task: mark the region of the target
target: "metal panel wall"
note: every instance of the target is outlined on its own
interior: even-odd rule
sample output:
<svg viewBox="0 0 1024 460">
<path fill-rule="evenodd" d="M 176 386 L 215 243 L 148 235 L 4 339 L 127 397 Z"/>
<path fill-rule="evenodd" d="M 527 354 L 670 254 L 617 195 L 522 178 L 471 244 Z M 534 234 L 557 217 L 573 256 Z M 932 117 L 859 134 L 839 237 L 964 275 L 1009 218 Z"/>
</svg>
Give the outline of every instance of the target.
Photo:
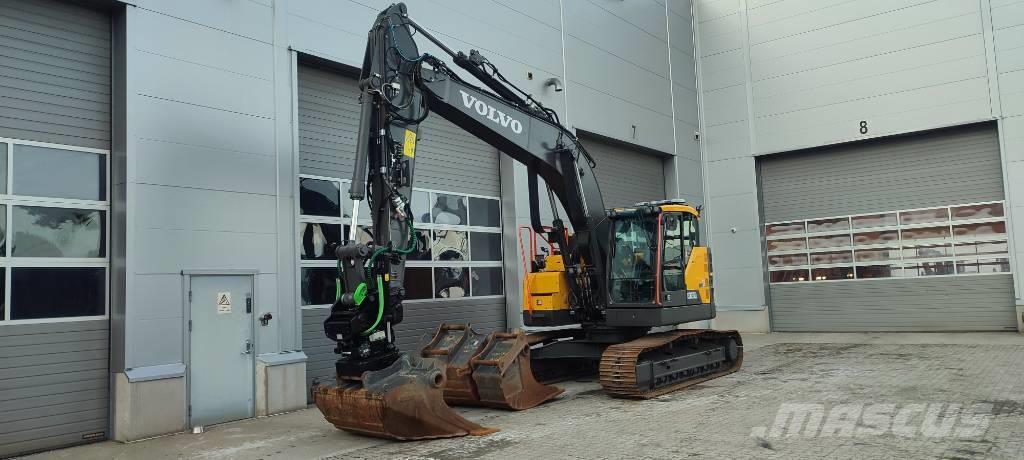
<svg viewBox="0 0 1024 460">
<path fill-rule="evenodd" d="M 665 157 L 590 138 L 585 138 L 582 142 L 597 164 L 595 171 L 606 208 L 626 206 L 645 201 L 662 200 L 666 198 L 664 175 Z"/>
<path fill-rule="evenodd" d="M 765 223 L 1002 200 L 1004 196 L 997 131 L 992 123 L 984 123 L 912 135 L 845 145 L 798 153 L 765 157 L 760 164 L 763 215 Z M 884 279 L 770 284 L 772 329 L 779 331 L 889 331 L 996 330 L 1015 329 L 1012 275 L 946 276 L 939 278 Z"/>
<path fill-rule="evenodd" d="M 108 322 L 104 320 L 89 321 L 0 326 L 0 457 L 65 446 L 104 439 L 108 425 L 108 342 Z"/>
<path fill-rule="evenodd" d="M 865 213 L 1000 200 L 1004 197 L 998 137 L 994 124 L 986 123 L 937 131 L 930 133 L 844 145 L 805 152 L 765 157 L 760 163 L 764 222 L 860 214 Z"/>
<path fill-rule="evenodd" d="M 18 0 L 0 0 L 0 49 L 4 50 L 0 70 L 0 137 L 4 137 L 106 149 L 110 148 L 111 58 L 110 50 L 111 22 L 108 14 L 53 0 L 24 1 Z"/>
</svg>

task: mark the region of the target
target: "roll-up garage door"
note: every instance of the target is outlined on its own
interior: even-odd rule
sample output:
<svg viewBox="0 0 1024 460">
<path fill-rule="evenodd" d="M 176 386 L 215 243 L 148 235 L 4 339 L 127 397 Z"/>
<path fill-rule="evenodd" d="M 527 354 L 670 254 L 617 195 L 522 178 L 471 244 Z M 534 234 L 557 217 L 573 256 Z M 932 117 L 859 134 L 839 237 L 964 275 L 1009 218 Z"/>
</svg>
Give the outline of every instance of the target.
<svg viewBox="0 0 1024 460">
<path fill-rule="evenodd" d="M 88 227 L 61 217 L 62 213 L 76 213 L 76 218 L 86 220 L 109 212 L 107 197 L 90 193 L 75 196 L 49 195 L 59 178 L 76 177 L 105 186 L 106 160 L 110 146 L 111 52 L 111 22 L 109 13 L 54 0 L 0 0 L 0 119 L 0 161 L 13 171 L 10 195 L 0 199 L 0 209 L 8 209 L 16 227 L 20 218 L 55 219 L 44 240 L 24 219 L 8 244 L 10 255 L 47 256 L 45 262 L 36 261 L 31 268 L 12 258 L 0 272 L 0 292 L 8 292 L 9 303 L 0 308 L 0 458 L 105 439 L 109 424 L 109 321 L 105 319 L 107 259 L 100 248 L 85 262 L 68 262 L 52 242 L 74 237 L 76 244 L 90 245 Z M 49 196 L 47 207 L 27 207 L 16 195 Z M 57 279 L 61 287 L 56 297 L 45 293 Z M 101 167 L 87 171 L 74 168 L 84 163 Z M 64 197 L 90 201 L 90 210 L 83 212 L 81 202 Z M 95 234 L 106 230 L 100 222 Z M 36 174 L 44 164 L 47 174 Z"/>
<path fill-rule="evenodd" d="M 597 164 L 595 172 L 602 194 L 606 208 L 629 206 L 639 202 L 662 200 L 666 198 L 664 175 L 664 158 L 658 155 L 599 140 L 591 137 L 583 137 L 582 142 Z"/>
<path fill-rule="evenodd" d="M 396 328 L 397 344 L 405 351 L 411 351 L 442 322 L 471 323 L 480 333 L 506 328 L 501 249 L 498 151 L 434 113 L 420 127 L 416 153 L 414 207 L 422 250 L 407 262 L 405 318 Z M 300 171 L 300 246 L 303 317 L 303 347 L 308 356 L 307 378 L 333 378 L 334 343 L 325 338 L 321 327 L 333 298 L 334 262 L 317 248 L 347 225 L 347 191 L 353 165 L 358 125 L 358 94 L 355 79 L 325 68 L 302 64 L 298 73 L 299 149 Z M 359 216 L 369 218 L 365 209 Z"/>
<path fill-rule="evenodd" d="M 772 325 L 776 331 L 906 331 L 1015 329 L 1013 291 L 1003 204 L 1004 194 L 996 125 L 986 123 L 761 158 L 759 166 Z"/>
</svg>

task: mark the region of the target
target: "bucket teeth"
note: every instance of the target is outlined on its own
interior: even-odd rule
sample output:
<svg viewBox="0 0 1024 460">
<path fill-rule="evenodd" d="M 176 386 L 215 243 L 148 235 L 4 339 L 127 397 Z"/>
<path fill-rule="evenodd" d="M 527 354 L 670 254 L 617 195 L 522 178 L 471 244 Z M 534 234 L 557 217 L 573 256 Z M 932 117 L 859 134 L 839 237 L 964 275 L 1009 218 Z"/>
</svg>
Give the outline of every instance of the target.
<svg viewBox="0 0 1024 460">
<path fill-rule="evenodd" d="M 499 430 L 484 427 L 465 419 L 456 413 L 445 403 L 442 389 L 446 380 L 439 363 L 434 360 L 414 358 L 404 354 L 394 364 L 382 370 L 364 373 L 362 382 L 340 381 L 334 385 L 316 384 L 312 390 L 314 402 L 327 420 L 339 429 L 365 435 L 400 440 L 414 440 L 490 434 Z"/>
<path fill-rule="evenodd" d="M 530 366 L 530 346 L 524 333 L 518 330 L 512 333 L 495 332 L 485 337 L 471 329 L 470 325 L 442 324 L 429 344 L 424 347 L 421 354 L 425 357 L 436 357 L 447 364 L 444 397 L 449 404 L 460 405 L 478 405 L 515 410 L 528 409 L 553 398 L 562 393 L 560 388 L 537 383 Z"/>
</svg>

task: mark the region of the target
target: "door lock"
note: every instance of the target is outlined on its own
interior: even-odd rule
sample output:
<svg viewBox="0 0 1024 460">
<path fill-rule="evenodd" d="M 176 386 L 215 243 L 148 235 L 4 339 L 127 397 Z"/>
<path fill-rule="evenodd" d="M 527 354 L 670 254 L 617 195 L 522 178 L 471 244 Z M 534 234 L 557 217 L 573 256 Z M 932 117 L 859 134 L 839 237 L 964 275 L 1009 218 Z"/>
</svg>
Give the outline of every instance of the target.
<svg viewBox="0 0 1024 460">
<path fill-rule="evenodd" d="M 273 315 L 269 312 L 264 314 L 258 318 L 262 326 L 268 326 L 269 322 L 273 319 Z"/>
<path fill-rule="evenodd" d="M 253 345 L 252 341 L 247 339 L 245 343 L 245 349 L 243 353 L 244 354 L 252 354 L 253 350 Z"/>
</svg>

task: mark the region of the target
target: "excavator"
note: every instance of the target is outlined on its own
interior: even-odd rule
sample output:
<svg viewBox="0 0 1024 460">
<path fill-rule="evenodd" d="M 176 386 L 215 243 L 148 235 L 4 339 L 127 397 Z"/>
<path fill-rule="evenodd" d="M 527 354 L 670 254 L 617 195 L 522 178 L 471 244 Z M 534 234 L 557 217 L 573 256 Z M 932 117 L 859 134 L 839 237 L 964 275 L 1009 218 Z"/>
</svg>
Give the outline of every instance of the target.
<svg viewBox="0 0 1024 460">
<path fill-rule="evenodd" d="M 336 380 L 312 385 L 313 400 L 329 422 L 345 431 L 398 440 L 412 440 L 488 434 L 497 431 L 462 418 L 448 404 L 524 410 L 557 397 L 563 390 L 546 383 L 584 372 L 596 373 L 605 392 L 613 397 L 648 399 L 737 371 L 743 360 L 742 340 L 738 332 L 677 328 L 680 324 L 715 318 L 710 253 L 700 240 L 700 209 L 679 200 L 648 202 L 606 210 L 594 171 L 597 165 L 573 132 L 562 125 L 557 114 L 514 85 L 478 51 L 455 52 L 409 17 L 405 4 L 397 3 L 380 12 L 370 30 L 359 83 L 361 105 L 356 157 L 349 196 L 353 201 L 352 229 L 356 227 L 361 200 L 367 200 L 372 222 L 372 241 L 357 242 L 351 237 L 331 249 L 338 259 L 338 295 L 324 324 L 325 335 L 336 343 Z M 400 351 L 395 344 L 394 326 L 403 320 L 405 257 L 417 248 L 411 205 L 418 127 L 432 112 L 442 116 L 526 167 L 529 191 L 530 231 L 529 266 L 523 285 L 523 324 L 541 332 L 494 332 L 484 337 L 467 324 L 441 324 L 431 341 L 414 353 Z M 486 89 L 462 78 L 439 57 L 419 51 L 415 37 L 426 38 Z M 540 180 L 545 186 L 554 218 L 546 226 L 541 220 Z M 537 241 L 548 242 L 543 251 L 537 251 Z"/>
</svg>

